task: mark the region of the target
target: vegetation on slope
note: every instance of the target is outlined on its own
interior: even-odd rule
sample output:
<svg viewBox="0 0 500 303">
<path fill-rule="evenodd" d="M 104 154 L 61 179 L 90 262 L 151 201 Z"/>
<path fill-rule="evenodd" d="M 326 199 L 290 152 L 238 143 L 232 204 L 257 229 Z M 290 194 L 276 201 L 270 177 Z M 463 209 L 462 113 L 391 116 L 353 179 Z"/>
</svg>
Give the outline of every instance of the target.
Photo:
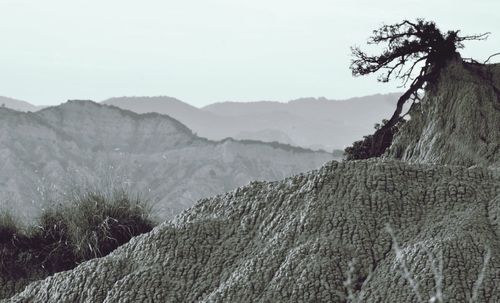
<svg viewBox="0 0 500 303">
<path fill-rule="evenodd" d="M 353 59 L 350 68 L 354 76 L 362 76 L 382 72 L 378 80 L 382 82 L 388 82 L 392 79 L 401 80 L 404 86 L 409 83 L 409 87 L 398 100 L 396 108 L 393 114 L 373 135 L 365 136 L 363 140 L 355 142 L 352 146 L 345 149 L 346 159 L 364 159 L 381 156 L 391 144 L 395 133 L 405 114 L 401 113 L 406 102 L 418 103 L 423 90 L 430 84 L 435 84 L 440 72 L 450 60 L 459 56 L 458 49 L 464 48 L 463 42 L 473 40 L 483 40 L 487 38 L 489 33 L 469 36 L 461 36 L 458 30 L 443 32 L 438 28 L 434 22 L 418 19 L 414 22 L 403 20 L 402 22 L 390 25 L 384 25 L 378 29 L 373 31 L 373 35 L 367 40 L 369 45 L 387 44 L 380 55 L 369 55 L 356 46 L 352 48 Z M 415 68 L 419 72 L 414 72 Z"/>
<path fill-rule="evenodd" d="M 80 263 L 95 258 L 105 256 L 121 245 L 129 241 L 132 237 L 150 231 L 154 226 L 149 205 L 145 202 L 138 198 L 132 198 L 123 191 L 116 191 L 111 194 L 105 194 L 101 192 L 91 192 L 75 196 L 67 203 L 44 210 L 40 216 L 36 226 L 24 228 L 16 224 L 15 220 L 8 212 L 4 211 L 0 214 L 0 280 L 27 282 L 43 278 L 54 273 L 74 268 Z"/>
</svg>

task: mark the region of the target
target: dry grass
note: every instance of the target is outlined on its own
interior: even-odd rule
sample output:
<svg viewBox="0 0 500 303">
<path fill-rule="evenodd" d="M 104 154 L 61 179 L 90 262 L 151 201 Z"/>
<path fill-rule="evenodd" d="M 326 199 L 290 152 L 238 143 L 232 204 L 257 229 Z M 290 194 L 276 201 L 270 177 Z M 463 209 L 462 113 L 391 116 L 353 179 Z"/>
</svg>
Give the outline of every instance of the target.
<svg viewBox="0 0 500 303">
<path fill-rule="evenodd" d="M 25 230 L 16 224 L 14 218 L 7 212 L 3 211 L 0 217 L 0 278 L 11 280 L 32 280 L 39 279 L 57 272 L 74 268 L 80 263 L 95 258 L 105 256 L 121 245 L 127 242 L 134 236 L 148 232 L 155 226 L 150 216 L 151 209 L 147 203 L 138 198 L 133 199 L 121 189 L 110 194 L 99 192 L 91 192 L 74 196 L 68 201 L 43 211 L 39 218 L 38 224 Z"/>
</svg>

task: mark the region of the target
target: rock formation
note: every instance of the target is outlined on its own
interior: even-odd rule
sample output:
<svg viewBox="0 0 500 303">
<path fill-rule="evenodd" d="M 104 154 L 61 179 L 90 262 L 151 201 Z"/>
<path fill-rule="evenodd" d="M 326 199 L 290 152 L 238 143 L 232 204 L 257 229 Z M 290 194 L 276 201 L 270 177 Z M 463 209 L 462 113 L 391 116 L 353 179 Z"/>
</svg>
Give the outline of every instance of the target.
<svg viewBox="0 0 500 303">
<path fill-rule="evenodd" d="M 35 282 L 5 302 L 466 302 L 499 302 L 500 297 L 500 178 L 496 169 L 498 154 L 493 145 L 500 129 L 495 127 L 495 112 L 487 112 L 489 116 L 481 118 L 480 112 L 497 107 L 493 86 L 481 76 L 484 71 L 493 71 L 492 79 L 497 79 L 499 71 L 496 66 L 466 68 L 457 62 L 450 65 L 443 73 L 439 83 L 420 105 L 420 117 L 414 110 L 411 120 L 400 134 L 391 152 L 405 161 L 391 159 L 344 162 L 330 162 L 318 170 L 274 182 L 255 182 L 225 194 L 202 200 L 172 220 L 159 226 L 149 233 L 135 238 L 106 257 L 84 263 L 72 271 L 59 273 L 44 280 Z M 468 153 L 476 142 L 484 140 L 474 153 Z M 461 125 L 476 126 L 469 130 Z"/>
<path fill-rule="evenodd" d="M 439 81 L 432 87 L 426 90 L 426 96 L 421 103 L 414 105 L 410 112 L 411 119 L 403 127 L 390 149 L 390 156 L 408 162 L 450 164 L 469 166 L 474 165 L 480 165 L 500 167 L 500 64 L 485 65 L 465 64 L 457 60 L 449 63 L 448 68 L 441 73 Z"/>
<path fill-rule="evenodd" d="M 500 266 L 499 252 L 500 184 L 486 169 L 407 164 L 400 162 L 359 161 L 342 163 L 332 162 L 317 171 L 272 183 L 258 182 L 217 197 L 202 200 L 172 221 L 161 225 L 152 232 L 134 239 L 107 257 L 86 262 L 72 271 L 60 273 L 30 285 L 9 302 L 343 302 L 349 293 L 344 285 L 349 271 L 349 261 L 356 260 L 352 276 L 354 292 L 362 291 L 366 302 L 414 302 L 416 294 L 400 272 L 400 257 L 404 259 L 419 285 L 419 294 L 426 300 L 435 295 L 436 285 L 428 255 L 443 256 L 442 290 L 448 301 L 463 301 L 472 295 L 474 284 L 481 270 L 486 250 L 490 249 L 492 254 L 485 272 L 480 291 L 480 300 L 500 301 L 500 289 L 495 284 Z M 395 255 L 390 234 L 383 228 L 389 223 L 395 231 L 403 251 L 403 257 Z"/>
</svg>

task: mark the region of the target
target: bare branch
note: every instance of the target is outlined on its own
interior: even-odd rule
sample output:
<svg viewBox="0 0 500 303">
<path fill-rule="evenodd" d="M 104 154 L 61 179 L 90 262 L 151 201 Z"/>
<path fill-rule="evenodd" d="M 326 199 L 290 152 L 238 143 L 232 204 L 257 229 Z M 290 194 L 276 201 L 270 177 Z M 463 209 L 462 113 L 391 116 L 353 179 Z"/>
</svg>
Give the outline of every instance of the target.
<svg viewBox="0 0 500 303">
<path fill-rule="evenodd" d="M 485 60 L 483 64 L 487 64 L 491 58 L 493 58 L 495 56 L 500 55 L 500 51 L 499 53 L 492 54 L 492 55 L 488 57 L 486 61 Z"/>
<path fill-rule="evenodd" d="M 444 65 L 452 58 L 456 57 L 458 49 L 463 48 L 463 42 L 473 40 L 484 40 L 488 38 L 489 33 L 466 36 L 460 36 L 458 30 L 442 33 L 434 22 L 418 19 L 414 22 L 407 20 L 391 25 L 383 25 L 378 29 L 374 30 L 372 36 L 368 39 L 368 44 L 386 44 L 386 48 L 378 55 L 369 55 L 357 47 L 351 47 L 353 58 L 350 67 L 353 75 L 358 76 L 381 72 L 378 80 L 382 82 L 388 82 L 392 79 L 397 79 L 401 81 L 401 87 L 405 87 L 411 82 L 408 88 L 398 101 L 394 112 L 391 118 L 371 136 L 366 136 L 365 139 L 370 141 L 359 145 L 371 150 L 361 152 L 362 157 L 352 159 L 362 159 L 367 155 L 371 157 L 382 155 L 387 148 L 391 144 L 395 126 L 402 120 L 401 115 L 403 105 L 413 97 L 418 96 L 418 91 L 424 88 L 428 82 L 435 81 Z M 414 75 L 415 68 L 422 62 L 424 63 L 418 75 Z"/>
</svg>

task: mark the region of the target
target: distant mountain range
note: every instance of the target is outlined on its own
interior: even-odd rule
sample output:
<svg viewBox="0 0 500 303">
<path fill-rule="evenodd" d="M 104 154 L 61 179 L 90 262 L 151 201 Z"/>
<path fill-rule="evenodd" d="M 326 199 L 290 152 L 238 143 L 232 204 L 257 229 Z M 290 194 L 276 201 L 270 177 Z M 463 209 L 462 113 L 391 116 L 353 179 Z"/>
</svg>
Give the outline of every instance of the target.
<svg viewBox="0 0 500 303">
<path fill-rule="evenodd" d="M 27 112 L 29 111 L 33 112 L 41 109 L 45 106 L 36 106 L 29 103 L 25 101 L 15 99 L 2 96 L 0 96 L 0 107 L 5 107 L 19 111 Z"/>
<path fill-rule="evenodd" d="M 318 152 L 276 143 L 272 144 L 255 141 L 239 141 L 231 139 L 213 141 L 196 136 L 189 128 L 171 117 L 157 113 L 139 114 L 112 106 L 103 105 L 89 101 L 72 101 L 35 112 L 19 112 L 4 107 L 0 107 L 0 199 L 2 206 L 17 210 L 25 217 L 31 217 L 53 200 L 64 202 L 59 195 L 70 193 L 74 188 L 126 186 L 131 192 L 140 192 L 149 197 L 157 197 L 156 214 L 162 219 L 166 219 L 188 207 L 201 198 L 224 192 L 246 184 L 253 180 L 277 180 L 295 174 L 317 168 L 334 157 L 330 153 Z"/>
<path fill-rule="evenodd" d="M 329 150 L 342 149 L 363 136 L 372 133 L 374 124 L 391 116 L 400 93 L 393 93 L 384 95 L 380 94 L 338 101 L 321 98 L 306 98 L 290 101 L 286 103 L 270 101 L 250 102 L 227 102 L 211 104 L 202 108 L 193 107 L 177 99 L 169 97 L 132 97 L 112 98 L 102 102 L 113 105 L 139 113 L 156 112 L 169 115 L 179 120 L 201 136 L 214 140 L 218 140 L 228 137 L 240 139 L 252 139 L 270 142 L 274 141 L 308 148 Z"/>
<path fill-rule="evenodd" d="M 184 124 L 198 135 L 213 140 L 219 140 L 229 137 L 237 139 L 247 139 L 268 142 L 277 142 L 314 149 L 322 149 L 329 151 L 336 149 L 342 150 L 363 136 L 372 133 L 374 124 L 391 115 L 394 109 L 399 93 L 382 95 L 374 95 L 344 100 L 330 100 L 323 98 L 306 98 L 290 101 L 286 103 L 269 101 L 249 102 L 228 102 L 216 103 L 200 108 L 195 107 L 172 97 L 128 97 L 112 98 L 101 102 L 108 105 L 112 105 L 138 113 L 148 113 L 153 112 L 171 116 Z M 22 111 L 35 111 L 39 108 L 22 101 L 8 99 L 5 103 L 7 107 Z"/>
</svg>

